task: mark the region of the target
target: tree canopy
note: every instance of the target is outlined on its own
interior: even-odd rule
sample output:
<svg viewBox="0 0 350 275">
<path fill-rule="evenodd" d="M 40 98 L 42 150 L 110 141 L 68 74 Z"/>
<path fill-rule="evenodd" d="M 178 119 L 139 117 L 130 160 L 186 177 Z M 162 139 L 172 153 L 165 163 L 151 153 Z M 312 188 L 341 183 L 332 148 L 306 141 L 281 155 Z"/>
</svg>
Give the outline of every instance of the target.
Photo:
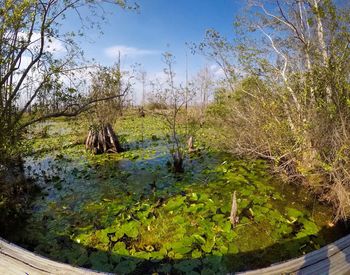
<svg viewBox="0 0 350 275">
<path fill-rule="evenodd" d="M 86 69 L 86 64 L 83 60 L 83 54 L 76 42 L 76 38 L 84 35 L 84 28 L 90 27 L 88 23 L 92 21 L 98 25 L 104 20 L 104 8 L 98 9 L 103 3 L 126 9 L 137 9 L 137 4 L 129 5 L 126 1 L 120 0 L 116 1 L 52 0 L 45 1 L 31 0 L 22 1 L 10 0 L 2 0 L 0 4 L 0 130 L 2 134 L 0 139 L 1 155 L 5 155 L 6 150 L 12 148 L 19 136 L 26 127 L 34 123 L 51 117 L 64 116 L 74 116 L 88 109 L 93 102 L 105 100 L 102 95 L 96 95 L 92 98 L 88 96 L 86 89 L 82 89 L 82 82 L 79 76 L 82 69 Z M 80 20 L 81 28 L 78 32 L 73 30 L 62 31 L 66 17 L 73 14 Z M 86 19 L 79 15 L 83 8 L 90 11 L 91 17 Z"/>
</svg>

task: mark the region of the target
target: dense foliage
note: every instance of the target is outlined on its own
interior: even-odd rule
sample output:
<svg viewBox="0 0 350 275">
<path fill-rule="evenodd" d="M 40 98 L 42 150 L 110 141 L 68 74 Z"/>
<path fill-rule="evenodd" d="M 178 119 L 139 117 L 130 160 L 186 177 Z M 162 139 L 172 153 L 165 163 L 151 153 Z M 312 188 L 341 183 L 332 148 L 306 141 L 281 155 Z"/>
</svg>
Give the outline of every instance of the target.
<svg viewBox="0 0 350 275">
<path fill-rule="evenodd" d="M 165 119 L 154 116 L 139 118 L 132 115 L 119 120 L 115 126 L 127 151 L 119 154 L 93 155 L 85 151 L 82 145 L 74 145 L 79 133 L 72 131 L 73 124 L 62 121 L 50 122 L 47 137 L 35 139 L 36 153 L 26 161 L 25 172 L 43 187 L 42 193 L 34 200 L 26 227 L 12 233 L 11 239 L 39 253 L 63 262 L 109 272 L 147 274 L 158 272 L 177 274 L 203 272 L 207 274 L 223 274 L 227 272 L 261 267 L 280 260 L 291 258 L 316 249 L 339 236 L 330 223 L 331 209 L 316 203 L 305 194 L 305 190 L 281 185 L 279 179 L 270 176 L 267 163 L 261 160 L 249 161 L 234 159 L 228 154 L 221 153 L 209 147 L 210 143 L 197 145 L 201 150 L 185 158 L 185 173 L 174 175 L 169 164 L 172 158 L 168 148 L 173 143 L 167 136 L 167 123 Z M 231 195 L 235 189 L 237 193 L 239 224 L 233 229 L 229 219 L 231 207 Z M 198 137 L 212 134 L 210 129 L 203 129 L 198 132 Z M 60 129 L 66 130 L 59 138 Z M 52 152 L 53 144 L 57 149 Z M 180 136 L 185 131 L 179 131 Z"/>
<path fill-rule="evenodd" d="M 349 103 L 350 25 L 348 7 L 345 2 L 311 0 L 299 1 L 289 0 L 270 5 L 268 1 L 252 1 L 247 13 L 235 22 L 238 38 L 232 44 L 215 31 L 208 31 L 205 41 L 196 48 L 219 63 L 228 77 L 225 83 L 217 94 L 216 103 L 210 111 L 218 118 L 214 123 L 218 123 L 223 128 L 225 148 L 236 154 L 268 159 L 293 182 L 305 184 L 315 191 L 320 197 L 333 203 L 336 210 L 336 219 L 346 219 L 350 213 L 349 184 L 350 178 L 348 172 L 350 163 L 348 158 L 349 142 Z"/>
<path fill-rule="evenodd" d="M 319 0 L 249 1 L 244 16 L 235 20 L 235 41 L 230 41 L 214 30 L 208 30 L 204 41 L 192 48 L 215 62 L 223 76 L 220 80 L 214 78 L 208 69 L 203 69 L 193 82 L 186 80 L 185 85 L 178 84 L 174 70 L 175 58 L 170 52 L 162 54 L 165 65 L 163 80 L 152 80 L 149 104 L 145 102 L 146 73 L 142 72 L 142 105 L 137 112 L 127 103 L 133 75 L 121 71 L 120 62 L 111 67 L 89 66 L 89 85 L 78 77 L 88 70 L 76 42 L 83 33 L 62 32 L 66 12 L 88 8 L 95 19 L 104 17 L 96 9 L 101 3 L 130 8 L 124 1 L 40 1 L 32 0 L 20 1 L 0 0 L 0 210 L 1 234 L 31 250 L 63 262 L 104 271 L 123 273 L 168 273 L 215 274 L 261 267 L 282 260 L 302 255 L 320 247 L 342 235 L 333 221 L 346 220 L 350 217 L 350 140 L 350 11 L 346 1 Z M 91 148 L 94 153 L 95 140 L 102 138 L 107 129 L 120 142 L 125 150 L 114 150 L 115 154 L 92 155 L 83 144 L 88 130 L 92 133 Z M 237 222 L 230 223 L 233 205 L 237 206 Z M 334 211 L 318 201 L 333 203 Z M 42 189 L 36 194 L 31 182 Z M 71 121 L 57 117 L 74 117 Z"/>
<path fill-rule="evenodd" d="M 88 109 L 92 103 L 104 100 L 103 95 L 95 93 L 93 98 L 89 96 L 79 75 L 86 71 L 87 66 L 82 58 L 83 54 L 77 43 L 78 38 L 83 36 L 86 29 L 99 24 L 103 18 L 103 10 L 95 8 L 105 2 L 112 6 L 116 5 L 125 8 L 131 8 L 124 0 L 112 1 L 63 1 L 49 0 L 45 1 L 29 0 L 24 1 L 10 0 L 1 0 L 0 5 L 0 137 L 0 164 L 4 165 L 8 159 L 21 154 L 18 150 L 18 144 L 21 140 L 23 132 L 28 126 L 51 117 L 68 116 L 74 116 Z M 63 31 L 62 26 L 68 13 L 73 11 L 79 14 L 82 9 L 88 10 L 94 19 L 94 24 L 89 25 L 89 17 L 80 20 L 80 29 L 76 30 Z"/>
</svg>

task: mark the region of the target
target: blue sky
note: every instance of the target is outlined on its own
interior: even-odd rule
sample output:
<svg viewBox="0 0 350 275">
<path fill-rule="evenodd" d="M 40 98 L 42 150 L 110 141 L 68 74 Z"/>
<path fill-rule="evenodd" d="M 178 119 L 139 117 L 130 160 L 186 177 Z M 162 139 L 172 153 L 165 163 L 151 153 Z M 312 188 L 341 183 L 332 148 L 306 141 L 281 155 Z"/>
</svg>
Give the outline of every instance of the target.
<svg viewBox="0 0 350 275">
<path fill-rule="evenodd" d="M 189 75 L 193 76 L 202 67 L 212 64 L 200 55 L 192 55 L 185 42 L 201 42 L 207 29 L 213 28 L 228 37 L 233 37 L 233 19 L 242 10 L 244 1 L 232 0 L 137 0 L 140 7 L 139 12 L 124 10 L 105 4 L 104 8 L 108 11 L 106 24 L 101 24 L 103 35 L 99 34 L 97 30 L 89 31 L 88 36 L 93 42 L 88 42 L 83 39 L 81 45 L 87 57 L 92 58 L 104 65 L 111 65 L 117 61 L 117 51 L 121 51 L 123 68 L 127 68 L 130 64 L 141 63 L 143 68 L 150 76 L 159 74 L 164 67 L 162 60 L 162 53 L 169 50 L 176 58 L 176 70 L 178 81 L 184 81 L 186 62 L 186 51 L 188 56 Z M 67 19 L 70 26 L 74 26 L 74 16 Z"/>
</svg>

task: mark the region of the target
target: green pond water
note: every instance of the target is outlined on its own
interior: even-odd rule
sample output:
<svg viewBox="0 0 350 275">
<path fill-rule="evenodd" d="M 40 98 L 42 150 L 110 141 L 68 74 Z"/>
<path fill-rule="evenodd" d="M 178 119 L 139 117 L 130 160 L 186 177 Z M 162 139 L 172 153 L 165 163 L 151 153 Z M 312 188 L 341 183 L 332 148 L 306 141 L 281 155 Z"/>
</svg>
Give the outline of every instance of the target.
<svg viewBox="0 0 350 275">
<path fill-rule="evenodd" d="M 55 260 L 100 271 L 137 274 L 167 273 L 176 274 L 223 274 L 227 272 L 258 268 L 305 254 L 337 239 L 347 233 L 342 226 L 332 226 L 332 211 L 329 206 L 319 204 L 315 198 L 300 187 L 289 186 L 270 174 L 267 163 L 261 160 L 251 161 L 236 159 L 229 155 L 215 150 L 198 142 L 199 151 L 185 158 L 185 174 L 175 176 L 169 169 L 169 143 L 164 123 L 157 117 L 125 118 L 115 126 L 123 144 L 128 150 L 119 154 L 93 155 L 85 151 L 83 145 L 71 145 L 80 132 L 70 130 L 78 127 L 65 122 L 56 122 L 49 125 L 48 137 L 32 139 L 36 153 L 26 158 L 25 169 L 27 176 L 33 178 L 43 189 L 34 199 L 25 225 L 8 238 L 24 247 Z M 232 195 L 235 190 L 237 195 L 239 222 L 234 229 L 229 220 Z M 210 133 L 198 132 L 199 140 Z"/>
</svg>

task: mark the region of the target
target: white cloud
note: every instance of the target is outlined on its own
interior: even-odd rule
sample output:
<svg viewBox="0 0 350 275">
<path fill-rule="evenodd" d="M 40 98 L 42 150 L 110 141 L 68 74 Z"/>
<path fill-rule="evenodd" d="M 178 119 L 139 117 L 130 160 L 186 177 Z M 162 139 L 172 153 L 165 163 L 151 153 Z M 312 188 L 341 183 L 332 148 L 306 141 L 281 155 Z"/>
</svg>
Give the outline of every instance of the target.
<svg viewBox="0 0 350 275">
<path fill-rule="evenodd" d="M 164 71 L 156 71 L 158 72 L 150 73 L 150 79 L 155 80 L 159 80 L 162 84 L 162 82 L 166 82 L 168 78 L 166 74 L 165 75 Z"/>
<path fill-rule="evenodd" d="M 57 39 L 53 38 L 55 39 L 50 40 L 52 41 L 48 43 L 45 49 L 47 51 L 53 53 L 61 53 L 66 51 L 66 50 L 62 42 Z"/>
<path fill-rule="evenodd" d="M 45 46 L 44 50 L 47 52 L 54 53 L 62 53 L 66 51 L 63 42 L 55 38 L 50 38 L 49 40 L 46 36 L 45 41 Z M 29 47 L 30 50 L 34 50 L 40 46 L 40 38 L 41 36 L 39 32 L 34 32 L 31 37 L 31 44 Z M 20 32 L 22 33 L 19 33 L 19 38 L 26 40 L 28 39 L 28 33 L 24 32 Z"/>
<path fill-rule="evenodd" d="M 142 49 L 133 47 L 129 47 L 124 45 L 116 45 L 105 49 L 105 53 L 108 57 L 113 58 L 117 58 L 120 52 L 121 57 L 122 56 L 127 56 L 131 58 L 137 57 L 140 56 L 151 55 L 158 54 L 158 52 L 153 50 Z"/>
<path fill-rule="evenodd" d="M 224 78 L 225 76 L 223 69 L 216 64 L 212 64 L 209 69 L 210 69 L 210 70 L 216 78 Z"/>
</svg>

